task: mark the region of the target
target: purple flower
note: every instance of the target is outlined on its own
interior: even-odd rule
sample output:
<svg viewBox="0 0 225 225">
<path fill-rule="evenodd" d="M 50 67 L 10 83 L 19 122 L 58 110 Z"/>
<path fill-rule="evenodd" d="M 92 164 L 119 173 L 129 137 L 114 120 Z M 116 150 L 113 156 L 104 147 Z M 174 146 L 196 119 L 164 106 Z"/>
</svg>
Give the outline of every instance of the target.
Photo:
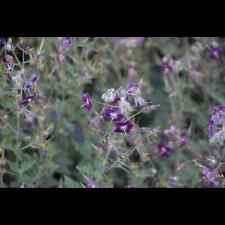
<svg viewBox="0 0 225 225">
<path fill-rule="evenodd" d="M 206 178 L 208 183 L 214 185 L 214 186 L 218 186 L 219 185 L 219 181 L 217 180 L 218 176 L 218 172 L 215 170 L 213 170 L 213 171 L 207 168 L 204 168 L 202 172 L 203 176 Z"/>
<path fill-rule="evenodd" d="M 88 111 L 91 111 L 93 107 L 92 99 L 90 95 L 87 93 L 83 95 L 81 99 L 83 103 L 84 108 Z"/>
<path fill-rule="evenodd" d="M 162 65 L 163 70 L 164 74 L 168 75 L 169 74 L 173 72 L 173 67 L 170 63 L 166 62 L 165 61 Z"/>
<path fill-rule="evenodd" d="M 24 91 L 31 91 L 34 86 L 37 82 L 38 80 L 38 76 L 34 74 L 29 80 L 24 83 L 23 88 Z"/>
<path fill-rule="evenodd" d="M 168 182 L 169 187 L 173 188 L 177 187 L 178 182 L 178 178 L 176 177 L 169 177 Z"/>
<path fill-rule="evenodd" d="M 34 74 L 33 73 L 31 80 L 31 81 L 33 84 L 37 82 L 38 80 L 38 76 Z"/>
<path fill-rule="evenodd" d="M 118 122 L 123 120 L 124 118 L 124 117 L 121 112 L 121 109 L 118 107 L 107 107 L 109 108 L 105 108 L 103 112 L 103 116 L 105 120 L 111 120 L 115 122 Z"/>
<path fill-rule="evenodd" d="M 97 186 L 96 183 L 92 180 L 90 178 L 86 177 L 86 188 L 91 188 L 89 189 L 94 188 L 98 187 Z"/>
<path fill-rule="evenodd" d="M 184 135 L 183 134 L 180 138 L 180 145 L 182 146 L 187 145 L 188 141 L 188 138 Z"/>
<path fill-rule="evenodd" d="M 35 95 L 30 95 L 32 96 L 27 96 L 23 97 L 22 101 L 20 103 L 21 106 L 26 106 L 33 101 L 34 101 L 35 97 Z"/>
<path fill-rule="evenodd" d="M 157 145 L 158 151 L 161 157 L 170 157 L 173 152 L 173 149 L 163 144 L 159 144 L 158 147 Z"/>
<path fill-rule="evenodd" d="M 210 52 L 210 56 L 212 59 L 216 59 L 216 60 L 220 58 L 223 52 L 223 49 L 219 47 L 213 47 Z"/>
<path fill-rule="evenodd" d="M 12 63 L 6 63 L 5 66 L 7 72 L 10 72 L 14 70 L 15 65 Z"/>
<path fill-rule="evenodd" d="M 127 92 L 128 95 L 138 95 L 140 92 L 140 88 L 139 84 L 135 83 L 132 83 L 128 85 Z"/>
<path fill-rule="evenodd" d="M 225 105 L 222 105 L 215 107 L 213 111 L 212 115 L 209 121 L 208 130 L 208 135 L 210 139 L 214 137 L 218 132 L 222 130 L 222 129 L 225 125 Z"/>
<path fill-rule="evenodd" d="M 130 134 L 132 131 L 134 127 L 134 123 L 133 125 L 132 121 L 128 120 L 124 120 L 122 121 L 116 122 L 115 125 L 114 132 L 117 133 L 123 133 Z"/>
<path fill-rule="evenodd" d="M 71 48 L 73 44 L 74 38 L 72 37 L 64 37 L 62 41 L 62 48 L 65 50 Z"/>
</svg>

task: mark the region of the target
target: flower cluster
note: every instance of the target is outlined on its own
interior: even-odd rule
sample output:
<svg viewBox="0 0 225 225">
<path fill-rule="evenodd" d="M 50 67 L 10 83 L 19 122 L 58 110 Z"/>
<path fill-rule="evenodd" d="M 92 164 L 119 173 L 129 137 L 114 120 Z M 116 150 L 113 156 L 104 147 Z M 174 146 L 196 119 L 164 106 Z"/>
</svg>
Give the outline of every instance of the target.
<svg viewBox="0 0 225 225">
<path fill-rule="evenodd" d="M 196 40 L 195 44 L 192 45 L 190 49 L 188 54 L 186 54 L 179 58 L 174 58 L 170 55 L 168 55 L 164 56 L 161 63 L 161 67 L 165 75 L 169 75 L 173 73 L 177 74 L 182 71 L 187 71 L 191 76 L 192 77 L 198 77 L 202 74 L 199 70 L 201 63 L 202 56 L 206 51 L 209 58 L 209 59 L 223 62 L 222 60 L 223 52 L 224 54 L 224 50 L 216 41 L 212 41 L 210 44 L 202 43 L 199 38 L 195 38 Z"/>
<path fill-rule="evenodd" d="M 109 89 L 107 92 L 102 95 L 102 99 L 108 104 L 112 104 L 112 106 L 108 106 L 103 109 L 103 116 L 106 121 L 112 120 L 114 124 L 114 129 L 112 130 L 116 133 L 126 133 L 128 134 L 132 132 L 134 127 L 134 124 L 131 119 L 129 119 L 130 114 L 135 110 L 135 106 L 145 106 L 146 104 L 144 100 L 144 98 L 141 102 L 139 99 L 139 105 L 136 97 L 143 98 L 139 95 L 141 94 L 140 85 L 139 83 L 130 83 L 125 90 L 123 87 L 117 90 L 113 89 Z M 134 104 L 132 103 L 136 103 L 136 105 Z"/>
<path fill-rule="evenodd" d="M 225 140 L 225 105 L 222 105 L 215 107 L 213 111 L 212 115 L 209 121 L 208 130 L 208 135 L 211 143 L 213 143 L 223 145 Z"/>
<path fill-rule="evenodd" d="M 133 116 L 131 115 L 133 111 L 141 110 L 148 105 L 145 100 L 141 95 L 141 83 L 129 83 L 126 89 L 121 87 L 117 90 L 113 89 L 108 89 L 102 96 L 102 100 L 104 101 L 103 105 L 105 105 L 101 113 L 102 118 L 107 122 L 111 121 L 114 127 L 113 132 L 117 133 L 121 133 L 130 134 L 133 130 L 135 125 L 132 120 Z M 85 109 L 90 112 L 93 107 L 93 102 L 91 96 L 87 93 L 81 96 L 81 100 Z"/>
</svg>

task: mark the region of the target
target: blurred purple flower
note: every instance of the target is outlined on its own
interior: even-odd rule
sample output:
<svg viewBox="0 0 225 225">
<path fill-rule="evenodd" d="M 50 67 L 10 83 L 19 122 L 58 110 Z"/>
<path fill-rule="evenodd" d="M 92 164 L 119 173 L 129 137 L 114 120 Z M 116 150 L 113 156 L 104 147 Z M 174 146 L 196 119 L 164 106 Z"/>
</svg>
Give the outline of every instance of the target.
<svg viewBox="0 0 225 225">
<path fill-rule="evenodd" d="M 173 149 L 163 144 L 160 144 L 157 146 L 158 150 L 158 151 L 161 157 L 170 157 L 172 155 L 173 151 Z"/>
<path fill-rule="evenodd" d="M 175 125 L 171 125 L 169 129 L 165 130 L 164 133 L 169 139 L 171 141 L 178 144 L 179 145 L 183 146 L 187 144 L 188 143 L 188 139 L 186 135 L 184 133 L 182 134 L 180 129 L 178 129 Z"/>
<path fill-rule="evenodd" d="M 214 137 L 225 125 L 225 105 L 221 105 L 216 107 L 215 107 L 213 111 L 212 115 L 209 121 L 208 130 L 208 135 L 210 139 Z"/>
<path fill-rule="evenodd" d="M 134 123 L 133 125 L 132 121 L 128 120 L 124 120 L 122 121 L 116 122 L 115 125 L 114 132 L 117 133 L 123 133 L 130 134 L 132 131 L 134 127 Z"/>
<path fill-rule="evenodd" d="M 32 96 L 25 96 L 23 97 L 21 102 L 20 103 L 21 106 L 26 106 L 33 101 L 34 101 L 35 97 L 35 95 L 30 95 Z"/>
<path fill-rule="evenodd" d="M 103 116 L 105 120 L 111 120 L 115 122 L 118 122 L 123 120 L 124 118 L 124 117 L 121 112 L 121 109 L 118 107 L 107 107 L 109 108 L 105 108 L 103 111 Z"/>
<path fill-rule="evenodd" d="M 5 66 L 7 72 L 12 72 L 14 69 L 15 65 L 12 63 L 6 63 Z"/>
<path fill-rule="evenodd" d="M 180 137 L 180 145 L 183 146 L 188 144 L 188 140 L 187 136 L 183 135 Z"/>
<path fill-rule="evenodd" d="M 62 49 L 66 50 L 72 47 L 72 46 L 74 42 L 74 37 L 64 37 L 62 40 L 62 47 L 61 45 Z"/>
<path fill-rule="evenodd" d="M 178 183 L 178 178 L 176 177 L 169 177 L 168 182 L 169 187 L 172 188 L 176 188 Z"/>
<path fill-rule="evenodd" d="M 28 91 L 28 92 L 32 91 L 32 89 L 37 82 L 38 80 L 38 76 L 34 74 L 33 74 L 31 78 L 29 80 L 25 81 L 24 86 L 23 84 L 23 89 L 24 91 Z"/>
<path fill-rule="evenodd" d="M 4 58 L 4 62 L 5 66 L 7 72 L 12 72 L 14 70 L 15 64 L 14 60 L 12 56 L 8 54 L 6 54 Z"/>
<path fill-rule="evenodd" d="M 96 182 L 95 182 L 89 178 L 88 177 L 84 178 L 86 179 L 86 186 L 84 187 L 89 188 L 91 189 L 92 188 L 97 188 Z"/>
<path fill-rule="evenodd" d="M 208 168 L 204 168 L 202 172 L 203 176 L 206 178 L 208 183 L 214 186 L 218 186 L 219 185 L 218 176 L 218 171 L 216 170 L 211 170 Z"/>
<path fill-rule="evenodd" d="M 132 83 L 128 85 L 127 92 L 128 95 L 136 95 L 140 94 L 140 85 L 136 83 Z"/>
<path fill-rule="evenodd" d="M 220 47 L 212 47 L 210 52 L 210 56 L 212 59 L 216 59 L 216 60 L 220 58 L 223 52 L 223 49 Z"/>
<path fill-rule="evenodd" d="M 83 97 L 81 99 L 83 103 L 84 108 L 88 111 L 91 111 L 93 107 L 92 99 L 90 95 L 87 93 L 81 96 Z"/>
<path fill-rule="evenodd" d="M 173 72 L 173 66 L 168 62 L 164 62 L 162 65 L 163 71 L 165 75 L 168 75 Z"/>
</svg>

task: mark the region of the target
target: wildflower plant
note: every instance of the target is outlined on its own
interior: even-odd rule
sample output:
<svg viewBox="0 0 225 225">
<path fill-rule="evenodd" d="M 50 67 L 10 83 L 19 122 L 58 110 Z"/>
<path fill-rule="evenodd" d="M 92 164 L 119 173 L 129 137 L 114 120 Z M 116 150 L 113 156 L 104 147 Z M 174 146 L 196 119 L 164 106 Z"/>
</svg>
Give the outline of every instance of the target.
<svg viewBox="0 0 225 225">
<path fill-rule="evenodd" d="M 224 166 L 225 148 L 224 143 L 225 137 L 224 120 L 225 116 L 224 65 L 224 37 L 51 37 L 0 37 L 0 183 L 0 187 L 41 188 L 150 188 L 165 187 L 169 188 L 196 187 L 220 188 L 225 186 L 225 171 Z"/>
</svg>

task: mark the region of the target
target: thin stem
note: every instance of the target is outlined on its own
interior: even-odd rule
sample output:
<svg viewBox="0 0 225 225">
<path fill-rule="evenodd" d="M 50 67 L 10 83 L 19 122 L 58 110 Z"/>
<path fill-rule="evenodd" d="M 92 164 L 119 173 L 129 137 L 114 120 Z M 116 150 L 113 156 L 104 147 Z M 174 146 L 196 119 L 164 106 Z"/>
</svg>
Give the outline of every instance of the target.
<svg viewBox="0 0 225 225">
<path fill-rule="evenodd" d="M 42 37 L 42 40 L 37 54 L 40 55 L 44 46 L 46 40 L 45 36 L 43 39 Z"/>
</svg>

